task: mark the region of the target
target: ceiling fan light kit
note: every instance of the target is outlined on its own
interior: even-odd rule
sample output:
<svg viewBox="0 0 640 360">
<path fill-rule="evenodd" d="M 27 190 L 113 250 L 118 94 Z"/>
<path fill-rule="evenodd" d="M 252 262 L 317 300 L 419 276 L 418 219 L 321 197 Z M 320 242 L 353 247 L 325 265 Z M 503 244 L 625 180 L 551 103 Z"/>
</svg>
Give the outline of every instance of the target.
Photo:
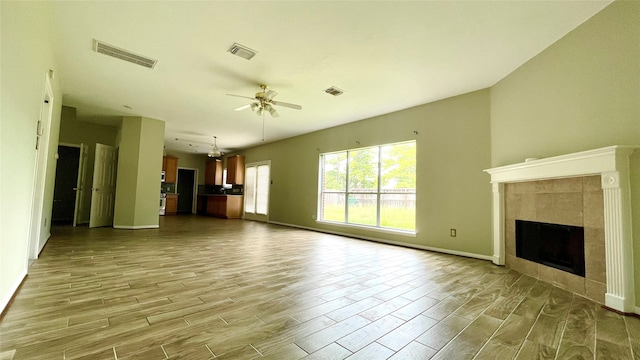
<svg viewBox="0 0 640 360">
<path fill-rule="evenodd" d="M 249 108 L 253 111 L 255 111 L 258 116 L 262 116 L 265 111 L 269 113 L 272 117 L 279 117 L 279 114 L 273 106 L 280 106 L 298 110 L 303 109 L 300 105 L 272 100 L 274 97 L 278 95 L 278 93 L 272 90 L 266 90 L 269 88 L 265 85 L 260 85 L 262 91 L 257 92 L 254 97 L 244 96 L 243 95 L 227 94 L 229 96 L 240 97 L 253 100 L 254 102 L 242 106 L 233 110 L 240 111 Z"/>
</svg>

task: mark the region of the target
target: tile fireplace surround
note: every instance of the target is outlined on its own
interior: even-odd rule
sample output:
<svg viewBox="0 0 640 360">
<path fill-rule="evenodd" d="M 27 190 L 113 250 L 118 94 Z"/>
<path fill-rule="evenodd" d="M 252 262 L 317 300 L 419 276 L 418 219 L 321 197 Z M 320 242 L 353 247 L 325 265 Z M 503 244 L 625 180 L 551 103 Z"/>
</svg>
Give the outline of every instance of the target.
<svg viewBox="0 0 640 360">
<path fill-rule="evenodd" d="M 484 170 L 490 174 L 493 191 L 493 260 L 494 264 L 512 266 L 517 260 L 512 252 L 512 245 L 504 240 L 512 241 L 514 228 L 507 219 L 509 214 L 505 213 L 505 183 L 510 193 L 533 187 L 557 186 L 559 182 L 545 180 L 569 179 L 559 185 L 575 183 L 584 183 L 585 199 L 594 193 L 598 193 L 601 189 L 593 189 L 594 176 L 599 176 L 603 201 L 594 202 L 604 205 L 602 211 L 594 211 L 603 215 L 606 280 L 606 291 L 604 295 L 604 305 L 619 312 L 640 314 L 640 308 L 635 306 L 631 201 L 630 166 L 630 158 L 634 151 L 640 151 L 640 147 L 624 146 L 612 146 L 604 148 L 542 159 L 533 159 L 521 163 Z M 599 281 L 605 280 L 602 275 L 596 275 L 598 264 L 587 264 L 587 268 L 595 269 L 585 277 L 586 291 L 576 291 L 572 290 L 570 284 L 574 279 L 568 278 L 565 288 L 602 302 L 602 295 L 597 295 Z M 578 220 L 553 221 L 542 215 L 544 222 L 558 223 L 585 226 L 585 246 L 587 243 L 587 225 L 575 224 Z M 585 221 L 590 222 L 589 214 L 595 212 L 585 208 L 574 212 L 585 216 Z M 558 209 L 551 209 L 551 213 L 564 213 Z M 539 278 L 546 280 L 544 275 L 540 274 Z M 532 184 L 519 184 L 527 182 L 536 182 Z M 515 264 L 527 268 L 526 264 Z M 537 195 L 529 191 L 533 197 Z M 585 261 L 589 262 L 588 254 Z"/>
</svg>

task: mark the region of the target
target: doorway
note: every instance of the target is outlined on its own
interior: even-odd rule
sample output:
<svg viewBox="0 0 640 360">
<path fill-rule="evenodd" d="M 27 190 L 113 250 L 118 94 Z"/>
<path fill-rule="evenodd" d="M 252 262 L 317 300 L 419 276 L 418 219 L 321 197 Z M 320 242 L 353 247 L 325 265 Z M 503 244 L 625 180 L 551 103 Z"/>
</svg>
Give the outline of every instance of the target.
<svg viewBox="0 0 640 360">
<path fill-rule="evenodd" d="M 52 216 L 52 222 L 56 225 L 64 225 L 73 224 L 76 204 L 76 194 L 78 187 L 78 171 L 80 164 L 81 149 L 78 147 L 59 145 L 58 148 L 58 160 L 56 170 Z"/>
<path fill-rule="evenodd" d="M 244 198 L 244 219 L 253 220 L 268 222 L 268 215 L 270 187 L 271 182 L 270 177 L 270 160 L 259 162 L 246 164 L 245 173 Z"/>
<path fill-rule="evenodd" d="M 194 196 L 196 195 L 197 175 L 197 170 L 185 168 L 178 168 L 176 191 L 178 195 L 177 214 L 195 214 L 195 209 L 194 205 L 195 203 Z"/>
</svg>

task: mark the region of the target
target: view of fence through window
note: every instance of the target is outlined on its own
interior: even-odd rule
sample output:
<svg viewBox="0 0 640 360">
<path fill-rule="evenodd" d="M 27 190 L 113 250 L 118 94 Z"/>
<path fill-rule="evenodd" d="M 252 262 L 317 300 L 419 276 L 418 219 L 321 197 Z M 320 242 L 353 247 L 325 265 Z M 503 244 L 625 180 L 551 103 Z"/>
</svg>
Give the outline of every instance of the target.
<svg viewBox="0 0 640 360">
<path fill-rule="evenodd" d="M 416 179 L 416 142 L 405 142 L 324 154 L 320 156 L 321 175 L 320 184 L 320 220 L 401 230 L 415 231 Z"/>
</svg>

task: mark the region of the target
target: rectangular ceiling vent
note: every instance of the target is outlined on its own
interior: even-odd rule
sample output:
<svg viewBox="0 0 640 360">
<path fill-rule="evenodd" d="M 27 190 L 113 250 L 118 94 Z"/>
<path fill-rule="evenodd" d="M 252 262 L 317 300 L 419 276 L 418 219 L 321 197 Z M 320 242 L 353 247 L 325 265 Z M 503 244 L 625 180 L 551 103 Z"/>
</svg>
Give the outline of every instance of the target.
<svg viewBox="0 0 640 360">
<path fill-rule="evenodd" d="M 100 41 L 94 39 L 94 44 L 93 48 L 96 52 L 116 58 L 132 63 L 148 68 L 153 69 L 158 61 L 141 55 L 139 55 L 131 52 Z"/>
<path fill-rule="evenodd" d="M 228 49 L 228 53 L 229 52 L 244 59 L 249 60 L 254 57 L 257 53 L 257 51 L 251 49 L 245 46 L 241 45 L 237 43 L 235 43 Z"/>
<path fill-rule="evenodd" d="M 338 96 L 344 93 L 344 91 L 334 86 L 330 87 L 330 88 L 323 90 L 327 93 L 334 96 Z"/>
</svg>

